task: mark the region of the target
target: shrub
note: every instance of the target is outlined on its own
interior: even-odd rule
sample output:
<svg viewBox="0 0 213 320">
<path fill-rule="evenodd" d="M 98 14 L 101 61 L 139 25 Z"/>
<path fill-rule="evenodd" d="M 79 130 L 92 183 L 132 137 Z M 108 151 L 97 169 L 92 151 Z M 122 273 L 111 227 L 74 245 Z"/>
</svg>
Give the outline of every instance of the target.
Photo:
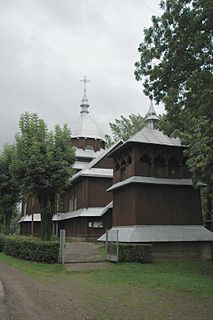
<svg viewBox="0 0 213 320">
<path fill-rule="evenodd" d="M 150 244 L 129 244 L 119 243 L 119 248 L 118 261 L 121 262 L 130 262 L 147 263 L 152 261 L 152 245 Z M 111 243 L 110 248 L 111 253 L 115 254 L 116 246 L 116 244 L 112 244 Z"/>
<path fill-rule="evenodd" d="M 2 252 L 4 247 L 4 243 L 5 237 L 4 235 L 0 234 L 0 252 Z"/>
<path fill-rule="evenodd" d="M 50 263 L 55 263 L 58 261 L 59 247 L 59 243 L 51 241 L 42 241 L 38 239 L 33 239 L 25 237 L 13 236 L 4 237 L 3 244 L 3 252 L 8 255 L 18 258 L 39 262 Z M 1 244 L 1 239 L 0 242 Z"/>
</svg>

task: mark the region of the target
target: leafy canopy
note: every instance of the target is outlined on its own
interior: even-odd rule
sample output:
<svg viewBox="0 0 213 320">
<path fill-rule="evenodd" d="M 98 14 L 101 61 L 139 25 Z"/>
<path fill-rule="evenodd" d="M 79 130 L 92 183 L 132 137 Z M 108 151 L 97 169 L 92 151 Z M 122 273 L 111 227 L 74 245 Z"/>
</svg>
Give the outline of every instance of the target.
<svg viewBox="0 0 213 320">
<path fill-rule="evenodd" d="M 21 184 L 23 194 L 33 193 L 37 195 L 41 193 L 58 193 L 62 191 L 72 174 L 72 165 L 75 158 L 74 149 L 70 141 L 70 131 L 66 125 L 62 128 L 57 125 L 54 131 L 48 132 L 47 127 L 43 120 L 39 118 L 37 114 L 26 113 L 21 116 L 19 126 L 20 124 L 20 133 L 16 136 L 17 150 L 17 174 Z"/>
<path fill-rule="evenodd" d="M 17 205 L 20 200 L 20 183 L 16 178 L 14 174 L 15 150 L 15 145 L 5 145 L 0 155 L 0 215 L 4 226 L 4 230 L 7 234 L 9 232 L 10 222 L 13 215 L 15 214 Z"/>
<path fill-rule="evenodd" d="M 51 234 L 52 216 L 56 211 L 57 203 L 60 194 L 66 186 L 73 172 L 72 166 L 75 159 L 75 154 L 73 146 L 71 144 L 71 135 L 70 131 L 66 125 L 62 128 L 57 125 L 54 131 L 49 132 L 46 125 L 43 120 L 39 118 L 37 114 L 24 113 L 20 119 L 20 132 L 16 137 L 17 156 L 16 159 L 16 174 L 22 188 L 22 194 L 27 196 L 31 195 L 37 198 L 39 203 L 39 208 L 41 213 L 42 239 L 50 240 Z"/>
<path fill-rule="evenodd" d="M 109 146 L 116 142 L 120 140 L 126 141 L 127 140 L 144 127 L 144 117 L 139 114 L 135 114 L 131 113 L 128 117 L 121 116 L 120 119 L 115 119 L 114 124 L 113 122 L 109 123 L 112 133 L 112 137 L 107 135 L 106 134 L 106 138 L 108 146 Z"/>
</svg>

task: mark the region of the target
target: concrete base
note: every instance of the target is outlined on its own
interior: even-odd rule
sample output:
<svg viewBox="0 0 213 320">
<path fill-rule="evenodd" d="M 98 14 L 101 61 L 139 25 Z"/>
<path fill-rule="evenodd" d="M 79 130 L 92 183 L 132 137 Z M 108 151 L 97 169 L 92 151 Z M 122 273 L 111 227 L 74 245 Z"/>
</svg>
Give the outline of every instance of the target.
<svg viewBox="0 0 213 320">
<path fill-rule="evenodd" d="M 167 259 L 188 259 L 192 258 L 208 260 L 212 260 L 213 258 L 212 246 L 212 242 L 163 242 L 159 243 L 152 243 L 152 253 L 153 259 L 158 259 L 162 260 Z"/>
</svg>

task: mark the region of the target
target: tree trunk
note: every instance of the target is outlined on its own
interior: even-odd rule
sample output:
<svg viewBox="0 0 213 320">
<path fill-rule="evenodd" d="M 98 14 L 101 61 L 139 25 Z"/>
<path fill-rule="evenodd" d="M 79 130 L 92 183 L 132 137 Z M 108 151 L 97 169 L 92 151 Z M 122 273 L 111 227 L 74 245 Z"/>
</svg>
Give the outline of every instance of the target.
<svg viewBox="0 0 213 320">
<path fill-rule="evenodd" d="M 10 225 L 12 214 L 12 209 L 8 208 L 7 210 L 4 210 L 4 234 L 10 234 Z"/>
<path fill-rule="evenodd" d="M 207 206 L 206 221 L 205 225 L 207 229 L 210 229 L 208 230 L 212 231 L 212 194 L 213 190 L 212 186 L 210 186 L 208 187 L 207 200 Z"/>
<path fill-rule="evenodd" d="M 52 209 L 52 207 L 50 204 L 51 202 L 50 197 L 47 193 L 45 196 L 45 194 L 39 196 L 39 203 L 41 215 L 41 236 L 42 240 L 46 240 L 49 241 L 51 240 L 52 228 L 52 219 L 54 212 Z"/>
</svg>

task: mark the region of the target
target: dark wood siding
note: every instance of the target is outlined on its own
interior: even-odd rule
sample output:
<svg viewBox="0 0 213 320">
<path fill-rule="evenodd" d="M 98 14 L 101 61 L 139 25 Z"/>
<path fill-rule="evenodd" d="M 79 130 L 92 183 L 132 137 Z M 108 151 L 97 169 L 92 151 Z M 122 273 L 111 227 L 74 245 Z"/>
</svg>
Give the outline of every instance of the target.
<svg viewBox="0 0 213 320">
<path fill-rule="evenodd" d="M 86 149 L 84 148 L 88 145 L 91 145 L 94 149 L 94 151 L 98 151 L 102 148 L 103 149 L 105 149 L 105 142 L 102 140 L 95 139 L 89 138 L 85 138 L 81 137 L 83 138 L 72 138 L 71 140 L 73 145 L 78 148 L 81 149 Z"/>
<path fill-rule="evenodd" d="M 135 186 L 133 185 L 129 185 L 128 187 L 124 187 L 120 189 L 114 190 L 113 195 L 113 221 L 112 219 L 113 226 L 117 226 L 134 225 L 135 223 Z"/>
<path fill-rule="evenodd" d="M 185 225 L 198 225 L 202 224 L 202 219 L 200 197 L 199 191 L 187 186 L 178 186 L 148 185 L 133 184 L 135 185 L 129 185 L 120 189 L 114 190 L 113 195 L 113 199 L 114 203 L 113 208 L 113 226 L 138 225 Z"/>
<path fill-rule="evenodd" d="M 196 190 L 191 187 L 187 186 L 175 186 L 153 185 L 140 185 L 136 185 L 136 217 L 135 224 L 143 224 L 176 225 L 185 225 L 202 224 L 202 220 L 200 198 L 199 190 Z"/>
<path fill-rule="evenodd" d="M 28 236 L 32 234 L 32 226 L 31 222 L 21 222 L 20 225 L 20 234 L 26 236 Z M 39 222 L 34 222 L 34 236 L 36 236 L 36 237 L 41 235 L 41 223 Z"/>
<path fill-rule="evenodd" d="M 107 205 L 112 199 L 112 194 L 106 191 L 112 184 L 112 179 L 108 178 L 89 178 L 89 185 L 88 192 L 89 196 L 88 197 L 88 207 L 103 207 Z"/>
<path fill-rule="evenodd" d="M 66 231 L 66 236 L 68 237 L 91 238 L 97 238 L 101 236 L 101 235 L 105 233 L 106 229 L 110 229 L 112 225 L 112 215 L 111 211 L 106 212 L 102 217 L 82 217 L 61 221 L 59 223 L 59 228 L 61 229 L 65 229 Z M 95 222 L 103 222 L 103 228 L 89 228 L 88 222 Z"/>
<path fill-rule="evenodd" d="M 100 160 L 97 164 L 94 165 L 94 168 L 105 168 L 112 169 L 113 167 L 113 159 L 111 158 L 104 157 L 104 158 Z"/>
</svg>

